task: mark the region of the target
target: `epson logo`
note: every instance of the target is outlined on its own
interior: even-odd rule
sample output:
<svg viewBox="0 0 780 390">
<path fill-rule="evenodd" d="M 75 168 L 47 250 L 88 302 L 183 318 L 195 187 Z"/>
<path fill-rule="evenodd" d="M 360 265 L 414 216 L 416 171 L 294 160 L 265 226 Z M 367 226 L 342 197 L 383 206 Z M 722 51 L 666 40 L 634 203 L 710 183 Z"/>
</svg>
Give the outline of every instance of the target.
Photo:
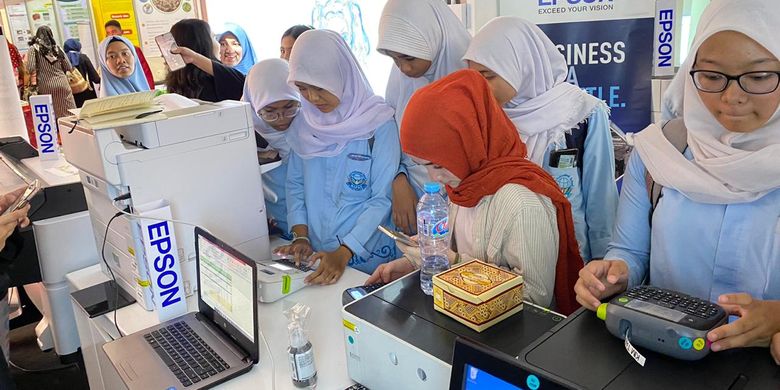
<svg viewBox="0 0 780 390">
<path fill-rule="evenodd" d="M 538 0 L 538 5 L 541 7 L 550 6 L 567 5 L 565 4 L 572 5 L 586 4 L 603 3 L 608 2 L 612 4 L 613 0 Z"/>
<path fill-rule="evenodd" d="M 52 122 L 53 122 L 48 104 L 37 104 L 33 106 L 33 111 L 34 115 L 37 120 L 36 127 L 37 140 L 40 146 L 39 151 L 42 153 L 55 153 L 54 136 L 52 133 Z"/>
<path fill-rule="evenodd" d="M 150 246 L 157 252 L 150 254 L 150 258 L 154 258 L 153 267 L 158 273 L 157 277 L 154 281 L 155 285 L 155 292 L 158 297 L 163 298 L 162 303 L 163 308 L 181 301 L 181 297 L 180 290 L 178 286 L 179 276 L 176 271 L 179 267 L 175 267 L 177 260 L 171 239 L 170 226 L 167 220 L 147 226 L 147 231 L 150 241 Z"/>
<path fill-rule="evenodd" d="M 657 29 L 658 33 L 656 38 L 657 40 L 657 48 L 656 52 L 657 56 L 657 67 L 662 68 L 673 67 L 673 46 L 674 36 L 673 32 L 674 28 L 674 9 L 663 9 L 658 12 L 658 17 L 657 21 L 658 25 Z"/>
</svg>

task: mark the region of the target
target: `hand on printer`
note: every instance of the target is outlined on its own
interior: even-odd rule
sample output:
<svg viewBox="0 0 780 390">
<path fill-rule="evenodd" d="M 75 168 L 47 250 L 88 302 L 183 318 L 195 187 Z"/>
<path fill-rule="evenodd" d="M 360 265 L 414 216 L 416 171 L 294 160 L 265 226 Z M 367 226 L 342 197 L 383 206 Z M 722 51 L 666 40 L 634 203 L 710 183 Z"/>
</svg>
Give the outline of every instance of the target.
<svg viewBox="0 0 780 390">
<path fill-rule="evenodd" d="M 626 290 L 628 283 L 628 266 L 623 260 L 593 260 L 585 265 L 579 272 L 579 278 L 575 285 L 576 300 L 583 306 L 593 311 L 595 311 L 601 303 L 600 299 L 605 298 Z"/>
<path fill-rule="evenodd" d="M 274 253 L 280 256 L 292 259 L 297 265 L 307 260 L 314 252 L 310 242 L 306 239 L 297 239 L 289 245 L 282 246 L 275 249 Z"/>
<path fill-rule="evenodd" d="M 377 283 L 390 283 L 416 270 L 418 268 L 408 258 L 403 257 L 398 259 L 379 265 L 371 276 L 364 283 L 364 285 L 369 285 Z"/>
<path fill-rule="evenodd" d="M 303 281 L 308 284 L 328 285 L 336 283 L 344 272 L 350 259 L 353 255 L 352 251 L 345 245 L 341 245 L 335 251 L 329 252 L 315 252 L 309 259 L 309 266 L 312 267 L 319 259 L 319 265 L 316 270 Z"/>
<path fill-rule="evenodd" d="M 707 338 L 712 344 L 711 349 L 715 352 L 733 348 L 746 347 L 768 347 L 776 333 L 780 332 L 780 301 L 772 300 L 759 300 L 746 293 L 736 293 L 734 294 L 724 294 L 720 296 L 717 303 L 730 315 L 735 315 L 741 317 L 735 321 L 719 327 L 709 332 Z"/>
</svg>

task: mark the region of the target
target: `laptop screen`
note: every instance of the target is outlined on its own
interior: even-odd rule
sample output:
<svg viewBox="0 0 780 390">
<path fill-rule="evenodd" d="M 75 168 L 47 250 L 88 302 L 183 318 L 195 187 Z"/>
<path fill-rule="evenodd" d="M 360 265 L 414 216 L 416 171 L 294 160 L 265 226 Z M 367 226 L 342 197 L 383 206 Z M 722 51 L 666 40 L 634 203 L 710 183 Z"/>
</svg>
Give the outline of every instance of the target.
<svg viewBox="0 0 780 390">
<path fill-rule="evenodd" d="M 505 381 L 489 373 L 467 363 L 465 369 L 467 375 L 464 381 L 464 390 L 516 390 L 521 389 L 516 386 Z"/>
<path fill-rule="evenodd" d="M 252 342 L 255 342 L 254 319 L 254 308 L 256 304 L 254 300 L 253 268 L 203 235 L 197 235 L 198 242 L 200 293 L 202 301 L 226 320 Z"/>
<path fill-rule="evenodd" d="M 486 345 L 462 338 L 457 338 L 455 345 L 450 384 L 450 390 L 540 390 L 565 389 L 565 387 L 544 377 L 540 373 L 530 371 L 521 365 L 519 361 L 511 356 L 502 353 Z"/>
</svg>

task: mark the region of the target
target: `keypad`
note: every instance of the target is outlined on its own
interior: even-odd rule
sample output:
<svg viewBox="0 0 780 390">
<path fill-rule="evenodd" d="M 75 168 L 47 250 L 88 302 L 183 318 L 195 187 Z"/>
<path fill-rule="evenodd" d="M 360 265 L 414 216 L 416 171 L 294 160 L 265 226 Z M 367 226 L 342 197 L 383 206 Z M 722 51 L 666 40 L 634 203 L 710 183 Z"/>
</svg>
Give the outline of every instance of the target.
<svg viewBox="0 0 780 390">
<path fill-rule="evenodd" d="M 675 310 L 703 319 L 709 319 L 718 315 L 722 309 L 718 306 L 710 302 L 684 294 L 655 287 L 647 286 L 638 286 L 627 291 L 623 295 L 630 298 L 648 302 L 664 307 Z"/>
</svg>

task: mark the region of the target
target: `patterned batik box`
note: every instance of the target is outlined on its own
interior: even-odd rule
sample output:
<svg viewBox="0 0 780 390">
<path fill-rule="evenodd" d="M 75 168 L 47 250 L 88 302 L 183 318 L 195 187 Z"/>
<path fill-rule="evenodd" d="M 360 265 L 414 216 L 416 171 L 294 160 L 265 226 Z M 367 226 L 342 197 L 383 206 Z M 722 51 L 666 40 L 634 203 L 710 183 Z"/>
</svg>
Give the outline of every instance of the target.
<svg viewBox="0 0 780 390">
<path fill-rule="evenodd" d="M 523 277 L 478 260 L 473 260 L 456 266 L 449 270 L 433 277 L 433 286 L 434 308 L 480 333 L 523 309 Z"/>
</svg>

